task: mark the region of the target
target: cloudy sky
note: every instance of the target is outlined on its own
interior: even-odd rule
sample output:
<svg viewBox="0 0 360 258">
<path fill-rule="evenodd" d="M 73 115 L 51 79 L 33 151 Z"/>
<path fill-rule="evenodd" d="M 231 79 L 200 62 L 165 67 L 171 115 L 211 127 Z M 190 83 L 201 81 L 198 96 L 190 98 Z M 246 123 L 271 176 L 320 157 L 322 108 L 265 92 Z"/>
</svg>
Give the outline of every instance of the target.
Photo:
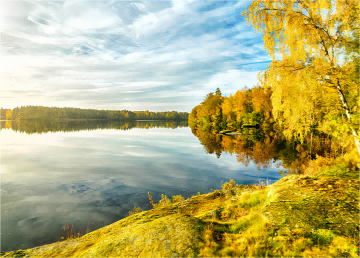
<svg viewBox="0 0 360 258">
<path fill-rule="evenodd" d="M 219 87 L 224 95 L 232 94 L 246 85 L 250 87 L 257 85 L 256 75 L 268 65 L 271 59 L 264 49 L 262 35 L 253 31 L 242 15 L 246 2 L 248 6 L 252 1 L 206 1 L 202 0 L 144 1 L 48 1 L 38 0 L 28 1 L 2 0 L 0 4 L 1 62 L 1 106 L 7 108 L 25 105 L 34 105 L 104 109 L 148 110 L 155 111 L 173 110 L 190 112 L 193 107 L 203 100 L 205 95 Z"/>
</svg>

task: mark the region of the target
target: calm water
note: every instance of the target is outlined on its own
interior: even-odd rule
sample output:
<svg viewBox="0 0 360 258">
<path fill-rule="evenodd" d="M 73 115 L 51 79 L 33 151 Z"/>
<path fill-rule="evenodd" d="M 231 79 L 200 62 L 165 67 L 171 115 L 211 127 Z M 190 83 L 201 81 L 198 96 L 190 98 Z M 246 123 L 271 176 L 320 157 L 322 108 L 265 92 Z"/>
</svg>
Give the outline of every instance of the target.
<svg viewBox="0 0 360 258">
<path fill-rule="evenodd" d="M 259 170 L 251 161 L 247 167 L 228 154 L 222 153 L 219 159 L 215 154 L 208 154 L 186 123 L 144 122 L 137 122 L 117 124 L 108 124 L 96 122 L 51 123 L 45 124 L 28 123 L 25 127 L 20 124 L 9 125 L 2 122 L 1 139 L 1 251 L 23 249 L 55 242 L 65 235 L 62 229 L 65 223 L 74 224 L 75 228 L 85 231 L 89 222 L 92 231 L 128 216 L 128 211 L 140 206 L 143 210 L 151 209 L 146 192 L 151 191 L 155 202 L 161 198 L 161 193 L 170 196 L 180 194 L 186 198 L 192 195 L 208 193 L 213 189 L 219 189 L 222 181 L 227 181 L 231 178 L 240 184 L 250 184 L 269 179 L 273 182 L 281 178 L 275 166 Z"/>
</svg>

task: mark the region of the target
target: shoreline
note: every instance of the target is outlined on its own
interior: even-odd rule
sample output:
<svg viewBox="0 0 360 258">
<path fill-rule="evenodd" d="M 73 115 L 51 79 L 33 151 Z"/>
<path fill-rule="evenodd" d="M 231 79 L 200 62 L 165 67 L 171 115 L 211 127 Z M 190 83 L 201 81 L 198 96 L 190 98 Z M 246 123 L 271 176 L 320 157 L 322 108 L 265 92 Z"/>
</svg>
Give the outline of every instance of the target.
<svg viewBox="0 0 360 258">
<path fill-rule="evenodd" d="M 187 119 L 181 120 L 176 120 L 172 119 L 166 120 L 135 120 L 137 119 L 129 120 L 125 120 L 107 119 L 53 119 L 40 118 L 36 119 L 31 119 L 13 120 L 0 120 L 0 122 L 3 121 L 25 121 L 55 121 L 59 122 L 74 121 L 103 121 L 120 122 L 139 121 L 174 121 L 179 122 L 184 121 L 188 121 Z"/>
<path fill-rule="evenodd" d="M 359 251 L 357 244 L 359 231 L 358 218 L 359 207 L 358 174 L 357 170 L 349 170 L 340 164 L 309 176 L 289 175 L 270 185 L 235 185 L 234 181 L 226 182 L 221 189 L 210 193 L 191 197 L 186 200 L 172 203 L 165 196 L 156 208 L 134 214 L 107 226 L 91 232 L 79 238 L 66 240 L 47 245 L 5 253 L 3 257 L 11 257 L 19 254 L 40 257 L 62 257 L 79 256 L 83 257 L 116 256 L 136 257 L 161 256 L 169 257 L 174 256 L 182 257 L 255 256 L 259 257 L 272 256 L 300 256 L 309 257 L 347 256 L 356 257 Z"/>
</svg>

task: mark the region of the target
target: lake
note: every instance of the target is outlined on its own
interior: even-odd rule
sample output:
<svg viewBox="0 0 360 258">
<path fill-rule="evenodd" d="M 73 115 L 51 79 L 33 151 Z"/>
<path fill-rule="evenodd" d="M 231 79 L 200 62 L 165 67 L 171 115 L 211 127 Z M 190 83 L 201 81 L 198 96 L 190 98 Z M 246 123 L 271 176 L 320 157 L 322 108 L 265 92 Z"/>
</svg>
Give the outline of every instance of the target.
<svg viewBox="0 0 360 258">
<path fill-rule="evenodd" d="M 62 228 L 65 223 L 74 224 L 77 233 L 80 227 L 84 233 L 89 224 L 92 231 L 128 216 L 128 212 L 137 206 L 146 211 L 151 208 L 147 193 L 151 192 L 155 203 L 161 198 L 161 193 L 168 196 L 181 195 L 186 198 L 199 193 L 204 194 L 221 187 L 221 182 L 233 179 L 239 184 L 252 184 L 269 179 L 272 183 L 280 179 L 279 168 L 272 161 L 263 168 L 251 160 L 245 161 L 246 165 L 237 157 L 229 152 L 213 153 L 205 143 L 188 127 L 186 122 L 156 122 L 136 121 L 124 123 L 92 121 L 50 122 L 29 121 L 17 123 L 1 121 L 1 251 L 25 249 L 58 241 L 66 234 Z"/>
</svg>

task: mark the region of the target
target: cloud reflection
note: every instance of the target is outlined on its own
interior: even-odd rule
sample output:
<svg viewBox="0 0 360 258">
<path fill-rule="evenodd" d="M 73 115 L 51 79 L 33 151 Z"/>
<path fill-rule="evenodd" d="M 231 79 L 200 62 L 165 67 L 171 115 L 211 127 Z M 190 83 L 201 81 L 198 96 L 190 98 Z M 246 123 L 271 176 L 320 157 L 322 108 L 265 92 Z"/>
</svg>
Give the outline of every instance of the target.
<svg viewBox="0 0 360 258">
<path fill-rule="evenodd" d="M 190 128 L 185 127 L 174 129 L 163 128 L 122 130 L 97 130 L 66 133 L 62 132 L 43 134 L 26 134 L 8 130 L 1 130 L 1 165 L 2 245 L 4 251 L 28 248 L 58 241 L 63 234 L 61 227 L 66 223 L 70 224 L 74 223 L 77 231 L 80 227 L 84 231 L 89 223 L 92 230 L 105 226 L 127 216 L 129 211 L 136 207 L 140 207 L 144 210 L 151 209 L 146 193 L 150 190 L 156 203 L 161 197 L 161 193 L 170 196 L 180 194 L 186 198 L 198 192 L 205 193 L 220 187 L 220 181 L 232 178 L 238 183 L 257 183 L 259 179 L 276 179 L 280 176 L 274 168 L 259 171 L 251 164 L 246 167 L 237 162 L 235 158 L 225 154 L 218 160 L 215 155 L 208 155 L 203 149 L 198 140 L 191 132 Z"/>
</svg>

